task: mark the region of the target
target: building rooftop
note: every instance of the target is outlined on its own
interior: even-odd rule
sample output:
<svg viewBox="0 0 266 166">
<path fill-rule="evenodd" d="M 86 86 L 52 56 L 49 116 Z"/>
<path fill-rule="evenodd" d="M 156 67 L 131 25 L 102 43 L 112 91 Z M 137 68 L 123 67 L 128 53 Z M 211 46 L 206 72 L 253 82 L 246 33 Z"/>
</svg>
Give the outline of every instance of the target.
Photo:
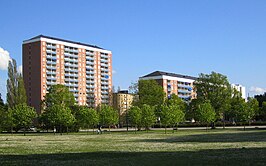
<svg viewBox="0 0 266 166">
<path fill-rule="evenodd" d="M 190 76 L 178 74 L 166 72 L 158 71 L 154 71 L 156 72 L 153 72 L 144 76 L 142 76 L 142 78 L 146 77 L 159 76 L 168 76 L 182 78 L 190 79 L 195 80 L 198 78 L 196 77 Z"/>
<path fill-rule="evenodd" d="M 65 42 L 76 44 L 77 44 L 81 45 L 95 48 L 100 49 L 104 49 L 95 45 L 88 44 L 72 41 L 63 39 L 47 36 L 43 35 L 40 35 L 36 36 L 30 39 L 22 41 L 25 42 L 36 39 L 41 38 L 46 38 L 60 41 Z"/>
</svg>

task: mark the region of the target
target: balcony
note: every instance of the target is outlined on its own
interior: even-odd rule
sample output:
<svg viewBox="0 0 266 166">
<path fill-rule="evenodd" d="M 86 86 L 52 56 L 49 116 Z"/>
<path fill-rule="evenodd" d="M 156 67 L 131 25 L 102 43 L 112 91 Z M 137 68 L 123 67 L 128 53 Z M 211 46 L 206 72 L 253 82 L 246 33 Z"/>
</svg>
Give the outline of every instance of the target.
<svg viewBox="0 0 266 166">
<path fill-rule="evenodd" d="M 45 73 L 48 75 L 56 75 L 56 72 L 52 72 L 48 71 Z"/>
<path fill-rule="evenodd" d="M 48 76 L 47 77 L 47 82 L 49 80 L 56 81 L 56 77 Z"/>
<path fill-rule="evenodd" d="M 46 81 L 47 86 L 54 85 L 56 84 L 56 81 Z"/>
<path fill-rule="evenodd" d="M 65 63 L 64 66 L 67 67 L 74 67 L 78 68 L 78 64 L 70 63 Z"/>
<path fill-rule="evenodd" d="M 86 64 L 89 65 L 94 65 L 94 62 L 90 61 L 86 61 Z"/>
<path fill-rule="evenodd" d="M 55 56 L 47 55 L 46 57 L 47 59 L 56 60 L 58 58 Z"/>
<path fill-rule="evenodd" d="M 65 86 L 69 87 L 73 87 L 78 88 L 78 84 L 70 83 L 65 83 Z"/>
<path fill-rule="evenodd" d="M 183 84 L 178 84 L 178 87 L 189 88 L 194 88 L 192 86 Z"/>
<path fill-rule="evenodd" d="M 86 78 L 90 79 L 94 79 L 94 76 L 90 76 L 86 75 Z"/>
<path fill-rule="evenodd" d="M 101 89 L 104 90 L 108 90 L 109 89 L 108 86 L 102 86 Z"/>
<path fill-rule="evenodd" d="M 108 94 L 110 93 L 107 91 L 102 91 L 101 94 L 109 95 Z"/>
<path fill-rule="evenodd" d="M 109 70 L 105 68 L 102 68 L 99 70 L 103 71 L 108 72 Z"/>
<path fill-rule="evenodd" d="M 56 66 L 48 66 L 47 64 L 46 69 L 49 70 L 56 70 Z"/>
<path fill-rule="evenodd" d="M 110 97 L 105 95 L 100 97 L 103 99 L 108 99 Z"/>
<path fill-rule="evenodd" d="M 102 54 L 101 53 L 100 57 L 108 59 L 110 57 L 108 55 Z"/>
<path fill-rule="evenodd" d="M 188 90 L 182 89 L 178 89 L 178 92 L 183 93 L 190 93 L 188 94 L 192 93 Z"/>
<path fill-rule="evenodd" d="M 90 85 L 86 85 L 86 88 L 90 89 L 94 89 L 94 86 Z"/>
<path fill-rule="evenodd" d="M 108 60 L 104 59 L 99 60 L 103 63 L 108 63 Z"/>
<path fill-rule="evenodd" d="M 46 48 L 56 49 L 56 45 L 46 45 Z"/>
<path fill-rule="evenodd" d="M 76 59 L 65 58 L 64 60 L 65 62 L 69 62 L 78 63 L 78 60 Z"/>
<path fill-rule="evenodd" d="M 65 82 L 71 82 L 78 83 L 78 80 L 77 79 L 65 78 Z"/>
<path fill-rule="evenodd" d="M 86 51 L 86 55 L 89 55 L 94 56 L 94 53 L 89 51 Z"/>
<path fill-rule="evenodd" d="M 78 59 L 78 55 L 67 53 L 66 52 L 64 53 L 65 57 L 72 57 L 73 58 Z"/>
<path fill-rule="evenodd" d="M 101 85 L 109 85 L 109 83 L 107 82 L 101 82 Z"/>
<path fill-rule="evenodd" d="M 78 89 L 69 89 L 70 92 L 77 92 L 78 93 L 79 92 Z"/>
<path fill-rule="evenodd" d="M 107 64 L 105 63 L 104 63 L 99 64 L 103 67 L 108 67 L 109 66 L 107 62 Z"/>
<path fill-rule="evenodd" d="M 89 60 L 94 61 L 94 58 L 89 56 L 86 56 L 86 60 Z"/>
<path fill-rule="evenodd" d="M 73 72 L 78 73 L 78 68 L 65 68 L 65 71 L 69 72 Z"/>
<path fill-rule="evenodd" d="M 89 84 L 94 84 L 94 80 L 86 80 L 86 83 Z"/>
<path fill-rule="evenodd" d="M 94 89 L 86 89 L 86 92 L 89 93 L 94 93 Z"/>
<path fill-rule="evenodd" d="M 94 74 L 94 71 L 86 71 L 86 74 Z"/>
<path fill-rule="evenodd" d="M 56 54 L 56 51 L 50 50 L 46 50 L 46 53 L 55 54 Z"/>
<path fill-rule="evenodd" d="M 49 65 L 56 65 L 56 61 L 47 61 L 46 63 Z"/>
</svg>

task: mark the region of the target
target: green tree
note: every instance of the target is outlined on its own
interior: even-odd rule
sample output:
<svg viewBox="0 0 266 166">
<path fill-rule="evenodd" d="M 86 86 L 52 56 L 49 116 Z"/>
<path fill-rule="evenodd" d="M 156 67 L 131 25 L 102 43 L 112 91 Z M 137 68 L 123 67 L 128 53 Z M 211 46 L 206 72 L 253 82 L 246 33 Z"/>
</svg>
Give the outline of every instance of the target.
<svg viewBox="0 0 266 166">
<path fill-rule="evenodd" d="M 215 121 L 215 115 L 216 117 L 215 113 L 216 114 L 213 107 L 212 107 L 211 103 L 207 101 L 208 102 L 203 103 L 198 105 L 196 112 L 196 116 L 199 121 L 205 123 L 206 123 L 206 131 L 208 128 L 208 124 Z"/>
<path fill-rule="evenodd" d="M 135 126 L 135 134 L 136 132 L 136 128 L 141 128 L 141 124 L 142 114 L 141 109 L 137 106 L 132 106 L 129 111 L 129 116 L 131 123 L 131 124 Z"/>
<path fill-rule="evenodd" d="M 162 87 L 154 80 L 139 80 L 138 85 L 138 89 L 139 101 L 137 102 L 139 106 L 146 104 L 152 106 L 157 106 L 163 104 L 165 98 L 165 94 Z"/>
<path fill-rule="evenodd" d="M 97 110 L 91 109 L 93 108 L 88 108 L 85 106 L 78 106 L 80 107 L 76 110 L 74 115 L 76 119 L 76 123 L 77 123 L 79 127 L 88 127 L 86 128 L 92 127 L 94 131 L 94 126 L 98 124 L 99 122 L 99 117 L 96 111 Z"/>
<path fill-rule="evenodd" d="M 75 99 L 73 93 L 71 93 L 67 87 L 63 85 L 59 84 L 55 84 L 57 85 L 53 85 L 49 88 L 48 92 L 45 97 L 44 101 L 44 105 L 45 109 L 46 107 L 48 108 L 54 105 L 58 105 L 64 107 L 70 107 L 74 105 L 75 103 Z"/>
<path fill-rule="evenodd" d="M 177 102 L 170 102 L 170 103 L 163 105 L 162 104 L 161 111 L 161 117 L 160 115 L 161 122 L 165 127 L 165 134 L 166 132 L 166 127 L 170 125 L 174 128 L 174 126 L 183 121 L 184 119 L 185 114 L 182 109 L 184 109 L 184 107 L 182 105 L 178 104 L 175 103 Z"/>
<path fill-rule="evenodd" d="M 245 122 L 250 122 L 254 117 L 256 113 L 256 111 L 258 108 L 258 103 L 256 99 L 251 99 L 250 97 L 247 103 L 246 103 L 244 99 L 241 100 L 237 103 L 235 108 L 234 108 L 236 112 L 236 117 L 238 121 L 243 122 L 244 126 L 244 131 L 245 129 Z"/>
<path fill-rule="evenodd" d="M 117 110 L 116 110 L 112 107 L 108 105 L 101 105 L 99 114 L 100 122 L 103 125 L 107 125 L 109 127 L 109 131 L 110 133 L 110 129 L 111 125 L 113 125 L 117 124 L 119 119 L 118 112 Z"/>
<path fill-rule="evenodd" d="M 15 60 L 13 58 L 10 62 L 9 60 L 8 71 L 7 88 L 7 98 L 6 96 L 8 107 L 11 108 L 16 107 L 14 106 L 18 103 L 16 103 L 17 90 L 18 83 L 17 79 L 18 75 L 17 70 L 17 65 Z"/>
<path fill-rule="evenodd" d="M 55 104 L 47 108 L 45 112 L 41 115 L 45 120 L 42 121 L 45 123 L 47 123 L 46 126 L 54 126 L 58 128 L 62 136 L 62 128 L 66 126 L 68 131 L 68 127 L 72 126 L 74 124 L 75 120 L 75 118 L 71 112 L 71 110 L 69 107 L 58 105 L 60 104 Z"/>
<path fill-rule="evenodd" d="M 26 91 L 25 88 L 23 78 L 21 74 L 20 73 L 17 80 L 18 82 L 17 92 L 17 96 L 16 98 L 17 104 L 21 104 L 25 103 L 26 105 L 27 101 Z"/>
<path fill-rule="evenodd" d="M 36 113 L 33 107 L 28 106 L 24 103 L 25 104 L 19 104 L 14 107 L 11 111 L 11 115 L 13 126 L 17 128 L 17 129 L 22 128 L 24 128 L 24 136 L 25 134 L 25 130 L 32 124 L 33 120 L 36 116 Z"/>
<path fill-rule="evenodd" d="M 249 109 L 250 114 L 251 113 L 253 119 L 257 114 L 259 114 L 259 109 L 260 111 L 259 107 L 259 103 L 256 98 L 248 98 L 247 104 Z M 251 120 L 250 118 L 249 120 Z"/>
<path fill-rule="evenodd" d="M 216 113 L 216 119 L 221 119 L 221 117 L 224 121 L 225 114 L 230 108 L 230 102 L 232 94 L 231 91 L 231 87 L 228 80 L 226 76 L 219 73 L 213 72 L 210 74 L 200 74 L 198 79 L 195 81 L 195 85 L 197 93 L 197 98 L 202 101 L 210 101 L 210 102 Z"/>
<path fill-rule="evenodd" d="M 27 102 L 26 92 L 25 90 L 24 83 L 22 75 L 18 73 L 17 69 L 17 65 L 15 60 L 13 58 L 10 62 L 9 60 L 8 70 L 7 89 L 7 104 L 9 108 L 13 108 L 17 105 L 19 104 L 23 104 Z"/>
<path fill-rule="evenodd" d="M 193 121 L 197 118 L 196 111 L 198 107 L 199 103 L 200 104 L 205 102 L 199 99 L 192 99 L 190 103 L 189 104 L 189 105 L 185 111 L 186 111 L 185 116 L 186 119 L 189 120 Z"/>
<path fill-rule="evenodd" d="M 144 126 L 147 132 L 149 129 L 149 127 L 155 123 L 156 117 L 154 111 L 154 107 L 153 107 L 149 105 L 146 104 L 142 105 L 141 109 L 142 113 L 142 117 L 141 122 L 143 127 Z"/>
<path fill-rule="evenodd" d="M 170 111 L 168 106 L 166 105 L 162 105 L 161 107 L 160 120 L 163 125 L 164 125 L 165 129 L 165 133 L 166 135 L 166 131 L 167 125 L 168 127 L 171 123 L 171 120 L 173 115 L 171 111 Z"/>
</svg>

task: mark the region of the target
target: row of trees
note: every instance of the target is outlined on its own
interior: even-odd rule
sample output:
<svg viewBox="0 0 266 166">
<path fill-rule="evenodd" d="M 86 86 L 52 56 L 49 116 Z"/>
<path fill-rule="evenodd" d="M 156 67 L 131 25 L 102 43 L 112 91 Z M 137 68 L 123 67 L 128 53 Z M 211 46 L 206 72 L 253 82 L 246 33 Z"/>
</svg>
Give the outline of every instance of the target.
<svg viewBox="0 0 266 166">
<path fill-rule="evenodd" d="M 158 85 L 155 80 L 140 80 L 138 83 L 131 86 L 132 91 L 139 95 L 139 100 L 133 103 L 134 106 L 128 111 L 128 117 L 133 127 L 140 129 L 143 127 L 148 131 L 149 127 L 158 122 L 164 126 L 166 132 L 166 127 L 177 127 L 179 123 L 189 119 L 208 124 L 218 121 L 231 121 L 246 122 L 254 119 L 254 117 L 260 113 L 260 117 L 264 117 L 262 111 L 266 112 L 266 102 L 260 102 L 260 110 L 258 101 L 253 98 L 249 98 L 247 103 L 236 90 L 232 89 L 227 79 L 227 77 L 218 73 L 213 72 L 210 74 L 200 74 L 198 79 L 195 82 L 195 89 L 197 92 L 197 98 L 189 102 L 181 100 L 178 96 L 172 94 L 170 98 L 165 98 L 166 95 L 162 87 Z M 22 76 L 17 72 L 17 68 L 15 60 L 11 60 L 8 69 L 7 92 L 7 105 L 4 104 L 0 97 L 0 128 L 12 131 L 23 128 L 24 132 L 32 123 L 33 119 L 36 119 L 40 126 L 46 129 L 51 129 L 56 128 L 58 132 L 69 131 L 69 127 L 72 131 L 82 128 L 93 128 L 97 125 L 105 125 L 110 127 L 118 123 L 118 111 L 107 105 L 102 105 L 94 109 L 76 105 L 73 94 L 69 92 L 68 88 L 62 85 L 55 85 L 51 86 L 42 104 L 42 114 L 37 117 L 35 110 L 26 104 L 27 99 Z"/>
<path fill-rule="evenodd" d="M 135 107 L 134 107 L 129 111 L 129 115 L 133 108 L 135 112 L 144 105 L 148 105 L 154 108 L 153 110 L 158 120 L 165 126 L 174 126 L 183 121 L 188 120 L 195 120 L 200 122 L 208 124 L 212 123 L 213 128 L 216 121 L 221 121 L 225 123 L 225 121 L 238 122 L 249 122 L 254 119 L 258 112 L 259 108 L 257 99 L 252 98 L 248 98 L 247 102 L 242 98 L 240 93 L 234 89 L 232 89 L 226 76 L 218 73 L 213 72 L 210 74 L 200 74 L 198 79 L 194 83 L 197 94 L 197 98 L 189 102 L 183 101 L 173 94 L 171 96 L 169 99 L 165 99 L 166 94 L 164 92 L 161 86 L 159 86 L 155 80 L 141 80 L 136 84 L 131 85 L 131 91 L 136 92 L 139 96 L 139 101 L 134 103 Z"/>
<path fill-rule="evenodd" d="M 43 108 L 43 113 L 40 115 L 39 122 L 42 127 L 49 129 L 55 128 L 61 133 L 66 130 L 68 133 L 68 129 L 77 130 L 80 128 L 93 128 L 97 125 L 104 125 L 109 127 L 109 131 L 111 126 L 118 123 L 118 111 L 114 110 L 111 106 L 106 105 L 102 105 L 95 109 L 89 108 L 85 106 L 79 106 L 75 104 L 74 96 L 68 89 L 68 88 L 63 85 L 53 85 L 49 89 L 42 106 Z"/>
</svg>

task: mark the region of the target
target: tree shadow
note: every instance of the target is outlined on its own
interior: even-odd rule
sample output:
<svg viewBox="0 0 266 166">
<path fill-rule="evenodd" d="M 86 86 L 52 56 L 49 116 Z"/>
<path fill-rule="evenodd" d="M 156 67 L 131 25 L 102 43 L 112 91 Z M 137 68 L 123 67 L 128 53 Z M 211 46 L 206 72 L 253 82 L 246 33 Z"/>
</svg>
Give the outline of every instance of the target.
<svg viewBox="0 0 266 166">
<path fill-rule="evenodd" d="M 168 143 L 189 142 L 197 142 L 202 143 L 211 142 L 215 143 L 216 142 L 266 142 L 266 132 L 259 131 L 255 132 L 251 131 L 253 132 L 242 131 L 244 132 L 234 133 L 228 133 L 206 132 L 206 134 L 199 134 L 180 136 L 174 136 L 168 137 L 164 139 L 147 139 L 135 140 L 138 142 L 164 142 Z"/>
<path fill-rule="evenodd" d="M 0 155 L 0 165 L 67 165 L 133 165 L 198 165 L 262 165 L 266 164 L 266 148 L 245 148 L 235 149 L 231 149 L 214 149 L 194 151 L 186 151 L 164 152 L 120 152 L 116 151 L 98 152 L 67 153 L 47 154 L 40 154 L 18 155 Z"/>
</svg>

